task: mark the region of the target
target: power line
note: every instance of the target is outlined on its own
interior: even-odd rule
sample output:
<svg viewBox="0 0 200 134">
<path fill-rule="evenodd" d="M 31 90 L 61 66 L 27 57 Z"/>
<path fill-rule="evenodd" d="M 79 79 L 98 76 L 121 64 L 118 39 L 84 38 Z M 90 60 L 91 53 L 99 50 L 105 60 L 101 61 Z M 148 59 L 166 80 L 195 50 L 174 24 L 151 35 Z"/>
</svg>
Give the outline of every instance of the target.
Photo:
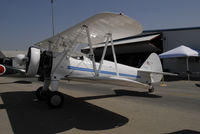
<svg viewBox="0 0 200 134">
<path fill-rule="evenodd" d="M 51 10 L 52 22 L 52 31 L 53 37 L 55 35 L 54 28 L 54 15 L 53 4 L 54 0 L 51 0 Z"/>
</svg>

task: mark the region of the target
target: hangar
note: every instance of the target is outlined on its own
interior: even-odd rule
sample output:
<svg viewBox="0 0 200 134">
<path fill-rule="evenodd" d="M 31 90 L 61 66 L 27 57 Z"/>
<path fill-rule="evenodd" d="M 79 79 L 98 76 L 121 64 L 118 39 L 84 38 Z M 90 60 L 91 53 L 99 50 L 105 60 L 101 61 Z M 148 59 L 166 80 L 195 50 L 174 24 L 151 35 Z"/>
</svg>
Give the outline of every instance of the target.
<svg viewBox="0 0 200 134">
<path fill-rule="evenodd" d="M 200 50 L 200 27 L 194 27 L 190 28 L 179 28 L 173 29 L 153 30 L 145 31 L 141 34 L 137 36 L 130 37 L 114 41 L 115 48 L 117 56 L 118 62 L 121 63 L 132 66 L 136 67 L 140 67 L 150 53 L 154 52 L 158 54 L 162 53 L 177 47 L 183 45 L 187 46 L 193 49 Z M 163 59 L 162 61 L 164 70 L 169 72 L 178 73 L 182 76 L 185 77 L 187 76 L 187 72 L 185 60 L 184 58 L 177 58 L 173 59 Z M 200 58 L 198 57 L 191 57 L 190 56 L 189 61 L 191 76 L 194 77 L 199 77 L 200 79 Z M 95 48 L 96 61 L 100 60 L 101 53 L 103 52 L 103 44 L 98 44 Z M 109 60 L 113 60 L 111 53 L 112 53 L 110 46 L 109 45 L 106 55 L 106 59 Z"/>
</svg>

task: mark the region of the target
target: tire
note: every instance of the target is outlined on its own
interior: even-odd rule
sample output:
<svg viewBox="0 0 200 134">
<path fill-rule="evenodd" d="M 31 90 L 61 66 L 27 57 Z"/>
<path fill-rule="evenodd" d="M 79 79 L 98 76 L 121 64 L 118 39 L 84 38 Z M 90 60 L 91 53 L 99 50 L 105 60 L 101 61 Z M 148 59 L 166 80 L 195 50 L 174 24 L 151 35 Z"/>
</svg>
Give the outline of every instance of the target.
<svg viewBox="0 0 200 134">
<path fill-rule="evenodd" d="M 63 94 L 57 91 L 53 91 L 55 92 L 51 92 L 48 98 L 48 102 L 47 100 L 49 106 L 52 108 L 57 108 L 62 106 L 64 99 L 64 98 Z"/>
<path fill-rule="evenodd" d="M 36 92 L 36 96 L 38 100 L 47 100 L 48 97 L 51 91 L 49 89 L 46 91 L 41 90 L 43 89 L 43 87 L 39 87 Z"/>
<path fill-rule="evenodd" d="M 149 93 L 153 93 L 154 91 L 154 87 L 152 86 L 151 85 L 148 91 Z"/>
</svg>

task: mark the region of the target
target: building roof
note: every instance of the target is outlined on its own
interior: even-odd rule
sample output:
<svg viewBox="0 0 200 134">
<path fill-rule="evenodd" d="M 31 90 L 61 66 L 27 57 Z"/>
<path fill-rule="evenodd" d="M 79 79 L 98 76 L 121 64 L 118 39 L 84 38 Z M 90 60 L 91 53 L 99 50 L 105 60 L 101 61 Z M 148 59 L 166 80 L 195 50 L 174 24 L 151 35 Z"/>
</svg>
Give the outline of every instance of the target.
<svg viewBox="0 0 200 134">
<path fill-rule="evenodd" d="M 4 58 L 5 56 L 0 50 L 0 58 Z"/>
<path fill-rule="evenodd" d="M 112 44 L 117 45 L 121 45 L 133 43 L 143 42 L 147 42 L 152 40 L 158 37 L 159 36 L 161 35 L 159 34 L 153 34 L 151 35 L 142 36 L 135 38 L 131 38 L 124 40 L 120 40 L 114 41 L 114 43 Z M 94 48 L 104 47 L 105 45 L 105 43 L 101 43 L 103 44 L 99 44 L 93 47 Z M 111 43 L 108 43 L 108 46 L 111 46 Z M 85 47 L 87 48 L 83 48 L 85 49 L 89 49 L 89 47 Z"/>
<path fill-rule="evenodd" d="M 140 38 L 141 37 L 153 35 L 160 34 L 163 32 L 170 31 L 176 31 L 191 30 L 200 30 L 200 27 L 190 27 L 188 28 L 179 28 L 165 29 L 150 30 L 145 30 L 140 34 L 136 36 L 132 36 L 116 40 L 114 42 L 125 40 L 127 40 L 135 38 Z"/>
<path fill-rule="evenodd" d="M 1 51 L 4 56 L 7 57 L 14 57 L 19 54 L 27 54 L 27 51 L 19 50 L 3 50 Z"/>
<path fill-rule="evenodd" d="M 200 27 L 190 27 L 186 28 L 177 28 L 165 29 L 151 30 L 146 30 L 142 32 L 144 33 L 148 33 L 159 32 L 172 31 L 177 31 L 190 30 L 200 30 Z"/>
</svg>

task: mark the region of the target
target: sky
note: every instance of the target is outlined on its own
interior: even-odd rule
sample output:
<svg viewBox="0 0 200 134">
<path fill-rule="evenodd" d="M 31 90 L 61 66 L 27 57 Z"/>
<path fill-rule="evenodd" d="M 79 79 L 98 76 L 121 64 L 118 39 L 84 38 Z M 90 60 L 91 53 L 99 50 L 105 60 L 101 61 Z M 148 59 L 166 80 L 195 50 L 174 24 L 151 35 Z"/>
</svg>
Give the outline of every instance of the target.
<svg viewBox="0 0 200 134">
<path fill-rule="evenodd" d="M 167 29 L 175 28 L 196 27 L 200 27 L 200 0 L 54 0 L 54 13 L 55 33 L 61 32 L 82 21 L 100 12 L 109 12 L 122 13 L 138 21 L 142 25 L 144 30 Z M 31 45 L 52 36 L 51 8 L 50 0 L 1 0 L 0 7 L 0 50 L 26 50 Z"/>
</svg>

